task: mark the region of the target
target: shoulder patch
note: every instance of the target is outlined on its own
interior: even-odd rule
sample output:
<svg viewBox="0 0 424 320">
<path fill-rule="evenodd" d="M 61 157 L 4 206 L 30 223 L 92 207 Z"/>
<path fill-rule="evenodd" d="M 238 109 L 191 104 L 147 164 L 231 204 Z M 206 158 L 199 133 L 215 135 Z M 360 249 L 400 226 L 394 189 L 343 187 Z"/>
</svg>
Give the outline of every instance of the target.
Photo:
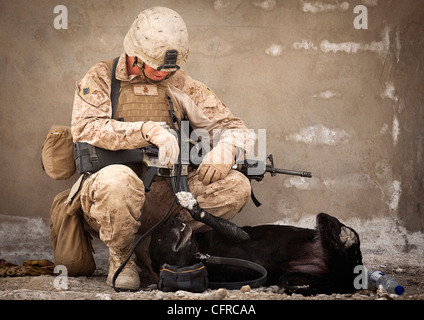
<svg viewBox="0 0 424 320">
<path fill-rule="evenodd" d="M 90 81 L 82 81 L 81 84 L 79 92 L 79 94 L 82 98 L 86 98 L 93 93 L 94 89 L 92 83 L 91 85 Z"/>
<path fill-rule="evenodd" d="M 95 106 L 99 106 L 105 102 L 108 98 L 108 95 L 101 90 L 97 84 L 90 79 L 84 79 L 78 85 L 79 89 L 78 93 L 81 98 L 85 101 Z"/>
<path fill-rule="evenodd" d="M 88 95 L 89 94 L 91 90 L 90 91 L 90 87 L 85 87 L 87 88 L 83 88 L 82 91 L 83 91 L 82 94 L 84 95 Z"/>
</svg>

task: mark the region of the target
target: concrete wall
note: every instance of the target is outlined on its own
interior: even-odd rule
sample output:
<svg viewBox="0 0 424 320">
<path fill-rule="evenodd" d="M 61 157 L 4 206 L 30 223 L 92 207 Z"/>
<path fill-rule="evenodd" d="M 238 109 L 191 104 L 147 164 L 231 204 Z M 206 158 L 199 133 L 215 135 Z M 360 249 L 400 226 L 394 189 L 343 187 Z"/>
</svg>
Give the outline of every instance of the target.
<svg viewBox="0 0 424 320">
<path fill-rule="evenodd" d="M 240 116 L 251 130 L 266 129 L 267 152 L 273 152 L 277 167 L 313 171 L 313 179 L 289 176 L 267 177 L 260 183 L 253 182 L 254 192 L 263 204 L 259 209 L 250 203 L 236 219 L 238 224 L 256 224 L 279 221 L 297 224 L 312 218 L 322 210 L 345 220 L 357 220 L 359 225 L 380 228 L 385 222 L 389 232 L 402 230 L 404 237 L 411 231 L 424 231 L 423 185 L 424 163 L 424 99 L 423 94 L 424 6 L 420 0 L 369 0 L 323 1 L 307 0 L 126 1 L 20 1 L 0 1 L 0 109 L 1 180 L 0 215 L 47 218 L 53 196 L 68 187 L 78 178 L 60 182 L 52 180 L 43 173 L 40 166 L 41 145 L 52 123 L 70 125 L 75 84 L 95 62 L 117 56 L 123 51 L 123 38 L 137 13 L 145 8 L 156 5 L 169 6 L 180 13 L 188 25 L 191 44 L 191 55 L 184 69 L 194 77 L 208 84 L 236 115 Z M 68 29 L 54 29 L 55 5 L 64 4 L 68 10 Z M 353 10 L 359 4 L 367 7 L 368 29 L 356 29 L 353 21 L 360 15 Z M 409 243 L 405 239 L 400 249 L 407 252 Z"/>
</svg>

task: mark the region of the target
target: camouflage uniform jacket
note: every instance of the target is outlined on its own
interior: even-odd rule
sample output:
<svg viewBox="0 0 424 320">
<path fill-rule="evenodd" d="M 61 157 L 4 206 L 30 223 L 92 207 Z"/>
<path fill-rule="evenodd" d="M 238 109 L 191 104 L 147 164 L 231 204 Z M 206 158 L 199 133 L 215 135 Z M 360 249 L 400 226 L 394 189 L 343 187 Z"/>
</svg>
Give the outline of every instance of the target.
<svg viewBox="0 0 424 320">
<path fill-rule="evenodd" d="M 121 122 L 111 118 L 112 111 L 110 97 L 112 72 L 105 62 L 99 62 L 89 70 L 82 80 L 77 83 L 73 108 L 71 129 L 74 141 L 86 142 L 96 146 L 111 150 L 140 148 L 148 144 L 142 136 L 140 130 L 143 122 Z M 185 71 L 179 70 L 170 79 L 161 82 L 166 88 L 166 92 L 175 101 L 182 112 L 188 118 L 193 129 L 206 129 L 212 139 L 212 133 L 220 132 L 219 141 L 229 143 L 246 152 L 254 146 L 254 136 L 249 132 L 240 118 L 234 116 L 230 111 L 205 84 L 192 79 Z M 144 82 L 143 76 L 128 75 L 126 65 L 126 56 L 124 52 L 120 57 L 117 65 L 116 78 L 121 81 L 128 81 L 132 83 Z"/>
</svg>

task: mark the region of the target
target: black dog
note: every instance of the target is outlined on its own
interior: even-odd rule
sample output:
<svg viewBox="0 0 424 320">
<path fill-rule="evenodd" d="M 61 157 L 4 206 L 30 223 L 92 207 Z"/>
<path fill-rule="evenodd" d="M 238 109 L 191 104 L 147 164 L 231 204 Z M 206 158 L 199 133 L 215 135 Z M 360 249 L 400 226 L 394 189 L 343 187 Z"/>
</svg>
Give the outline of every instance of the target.
<svg viewBox="0 0 424 320">
<path fill-rule="evenodd" d="M 196 251 L 214 256 L 238 258 L 252 261 L 263 266 L 268 271 L 268 279 L 266 285 L 276 284 L 283 287 L 287 293 L 300 293 L 304 295 L 323 293 L 329 294 L 336 293 L 346 293 L 354 291 L 354 267 L 362 263 L 359 237 L 355 230 L 344 225 L 337 219 L 325 213 L 319 213 L 316 219 L 316 229 L 309 229 L 290 226 L 272 225 L 264 225 L 240 228 L 251 238 L 240 243 L 235 243 L 218 230 L 213 230 L 194 234 L 188 224 L 183 224 L 179 218 L 171 218 L 152 235 L 150 250 L 153 270 L 157 273 L 162 264 L 167 263 L 171 265 L 186 266 L 198 262 L 195 257 Z M 214 280 L 227 281 L 240 281 L 252 276 L 251 270 L 243 268 L 235 269 L 229 265 L 227 269 L 216 271 L 220 275 Z M 209 272 L 211 276 L 215 271 Z M 211 266 L 207 266 L 208 272 Z"/>
</svg>

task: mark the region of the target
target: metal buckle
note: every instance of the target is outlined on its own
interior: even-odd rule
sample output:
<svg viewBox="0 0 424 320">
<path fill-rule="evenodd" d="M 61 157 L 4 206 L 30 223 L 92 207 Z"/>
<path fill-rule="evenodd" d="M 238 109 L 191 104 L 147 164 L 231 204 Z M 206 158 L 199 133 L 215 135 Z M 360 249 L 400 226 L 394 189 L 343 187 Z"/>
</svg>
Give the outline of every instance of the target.
<svg viewBox="0 0 424 320">
<path fill-rule="evenodd" d="M 159 71 L 163 69 L 171 69 L 176 68 L 177 70 L 181 68 L 176 64 L 178 56 L 178 51 L 174 49 L 172 50 L 167 50 L 165 56 L 164 61 L 165 62 L 156 69 Z"/>
<path fill-rule="evenodd" d="M 199 259 L 200 260 L 205 260 L 205 261 L 209 259 L 210 257 L 210 255 L 208 254 L 204 254 L 200 252 L 198 252 L 195 254 L 195 258 Z"/>
</svg>

